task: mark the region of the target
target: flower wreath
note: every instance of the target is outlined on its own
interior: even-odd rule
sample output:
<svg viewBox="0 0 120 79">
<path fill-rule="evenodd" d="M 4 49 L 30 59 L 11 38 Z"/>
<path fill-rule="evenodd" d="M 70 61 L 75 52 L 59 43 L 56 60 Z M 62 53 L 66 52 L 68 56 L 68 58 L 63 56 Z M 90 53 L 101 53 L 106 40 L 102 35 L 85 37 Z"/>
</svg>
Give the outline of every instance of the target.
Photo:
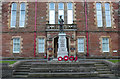
<svg viewBox="0 0 120 79">
<path fill-rule="evenodd" d="M 75 60 L 74 59 L 74 56 L 70 56 L 69 59 L 71 61 Z"/>
<path fill-rule="evenodd" d="M 64 56 L 64 60 L 67 61 L 69 57 L 68 56 Z"/>
<path fill-rule="evenodd" d="M 60 57 L 62 56 L 58 57 L 58 61 L 62 61 L 62 57 Z"/>
</svg>

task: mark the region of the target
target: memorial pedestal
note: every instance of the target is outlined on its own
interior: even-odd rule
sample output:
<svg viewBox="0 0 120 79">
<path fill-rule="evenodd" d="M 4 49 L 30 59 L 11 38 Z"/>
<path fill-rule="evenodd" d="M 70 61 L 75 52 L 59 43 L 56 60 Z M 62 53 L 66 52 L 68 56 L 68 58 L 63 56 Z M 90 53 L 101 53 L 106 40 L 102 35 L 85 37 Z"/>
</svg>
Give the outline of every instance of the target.
<svg viewBox="0 0 120 79">
<path fill-rule="evenodd" d="M 67 46 L 66 35 L 65 33 L 59 33 L 58 36 L 59 37 L 58 40 L 58 49 L 57 58 L 61 56 L 62 57 L 66 56 L 67 55 L 68 56 Z"/>
</svg>

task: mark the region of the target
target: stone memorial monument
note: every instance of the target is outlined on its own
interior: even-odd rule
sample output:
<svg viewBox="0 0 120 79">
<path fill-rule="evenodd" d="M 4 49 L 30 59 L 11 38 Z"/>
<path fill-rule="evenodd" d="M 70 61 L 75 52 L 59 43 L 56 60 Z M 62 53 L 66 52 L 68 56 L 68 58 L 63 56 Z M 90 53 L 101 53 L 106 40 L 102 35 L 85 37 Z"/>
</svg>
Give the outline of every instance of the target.
<svg viewBox="0 0 120 79">
<path fill-rule="evenodd" d="M 66 39 L 66 35 L 63 31 L 63 22 L 64 22 L 62 18 L 62 17 L 61 15 L 59 20 L 60 26 L 60 33 L 58 35 L 58 50 L 57 57 L 61 57 L 59 56 L 63 57 L 67 55 L 68 57 L 67 44 Z"/>
</svg>

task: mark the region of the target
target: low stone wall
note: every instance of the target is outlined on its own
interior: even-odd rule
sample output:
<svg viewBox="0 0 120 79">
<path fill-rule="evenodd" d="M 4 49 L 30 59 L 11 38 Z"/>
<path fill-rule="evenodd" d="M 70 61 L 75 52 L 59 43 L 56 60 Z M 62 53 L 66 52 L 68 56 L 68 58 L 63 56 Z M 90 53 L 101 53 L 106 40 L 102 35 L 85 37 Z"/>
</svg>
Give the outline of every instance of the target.
<svg viewBox="0 0 120 79">
<path fill-rule="evenodd" d="M 0 65 L 2 72 L 2 78 L 12 78 L 12 74 L 14 69 L 17 67 L 19 67 L 17 66 L 25 61 L 19 61 L 11 65 L 7 64 L 9 63 L 4 63 L 0 64 Z"/>
<path fill-rule="evenodd" d="M 8 63 L 2 63 L 1 65 L 0 63 L 2 70 L 1 68 L 2 72 L 2 78 L 11 78 L 12 77 L 12 73 L 13 69 L 14 68 L 10 67 Z"/>
<path fill-rule="evenodd" d="M 116 63 L 113 68 L 113 70 L 117 77 L 118 75 L 120 78 L 120 62 L 118 63 Z"/>
<path fill-rule="evenodd" d="M 103 62 L 107 64 L 112 71 L 114 74 L 115 72 L 115 75 L 120 77 L 120 62 L 116 63 L 113 63 L 109 61 L 105 60 Z"/>
</svg>

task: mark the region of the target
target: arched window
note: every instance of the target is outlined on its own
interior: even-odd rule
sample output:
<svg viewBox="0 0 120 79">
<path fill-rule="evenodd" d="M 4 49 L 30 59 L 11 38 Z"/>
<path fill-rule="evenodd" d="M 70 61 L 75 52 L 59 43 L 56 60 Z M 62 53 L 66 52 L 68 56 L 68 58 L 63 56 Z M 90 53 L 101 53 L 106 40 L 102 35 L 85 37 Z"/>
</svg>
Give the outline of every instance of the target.
<svg viewBox="0 0 120 79">
<path fill-rule="evenodd" d="M 51 24 L 55 24 L 55 3 L 50 3 L 49 6 L 49 23 Z"/>
<path fill-rule="evenodd" d="M 106 23 L 106 27 L 111 27 L 111 17 L 110 8 L 110 4 L 109 3 L 105 3 L 105 13 Z"/>
<path fill-rule="evenodd" d="M 59 3 L 58 6 L 58 18 L 59 20 L 61 15 L 63 20 L 64 20 L 64 3 Z M 59 23 L 59 22 L 58 21 L 58 23 Z"/>
<path fill-rule="evenodd" d="M 20 6 L 20 14 L 19 23 L 19 27 L 24 27 L 25 23 L 25 16 L 26 12 L 25 14 L 26 7 L 25 3 L 21 3 Z"/>
<path fill-rule="evenodd" d="M 98 27 L 102 27 L 103 26 L 102 15 L 102 8 L 101 3 L 96 3 L 96 7 L 97 19 L 97 25 Z"/>
<path fill-rule="evenodd" d="M 71 3 L 67 3 L 67 22 L 68 24 L 72 24 L 73 22 L 73 4 Z"/>
<path fill-rule="evenodd" d="M 12 3 L 11 14 L 11 27 L 15 27 L 16 25 L 16 18 L 17 8 L 17 4 L 16 3 Z"/>
</svg>

